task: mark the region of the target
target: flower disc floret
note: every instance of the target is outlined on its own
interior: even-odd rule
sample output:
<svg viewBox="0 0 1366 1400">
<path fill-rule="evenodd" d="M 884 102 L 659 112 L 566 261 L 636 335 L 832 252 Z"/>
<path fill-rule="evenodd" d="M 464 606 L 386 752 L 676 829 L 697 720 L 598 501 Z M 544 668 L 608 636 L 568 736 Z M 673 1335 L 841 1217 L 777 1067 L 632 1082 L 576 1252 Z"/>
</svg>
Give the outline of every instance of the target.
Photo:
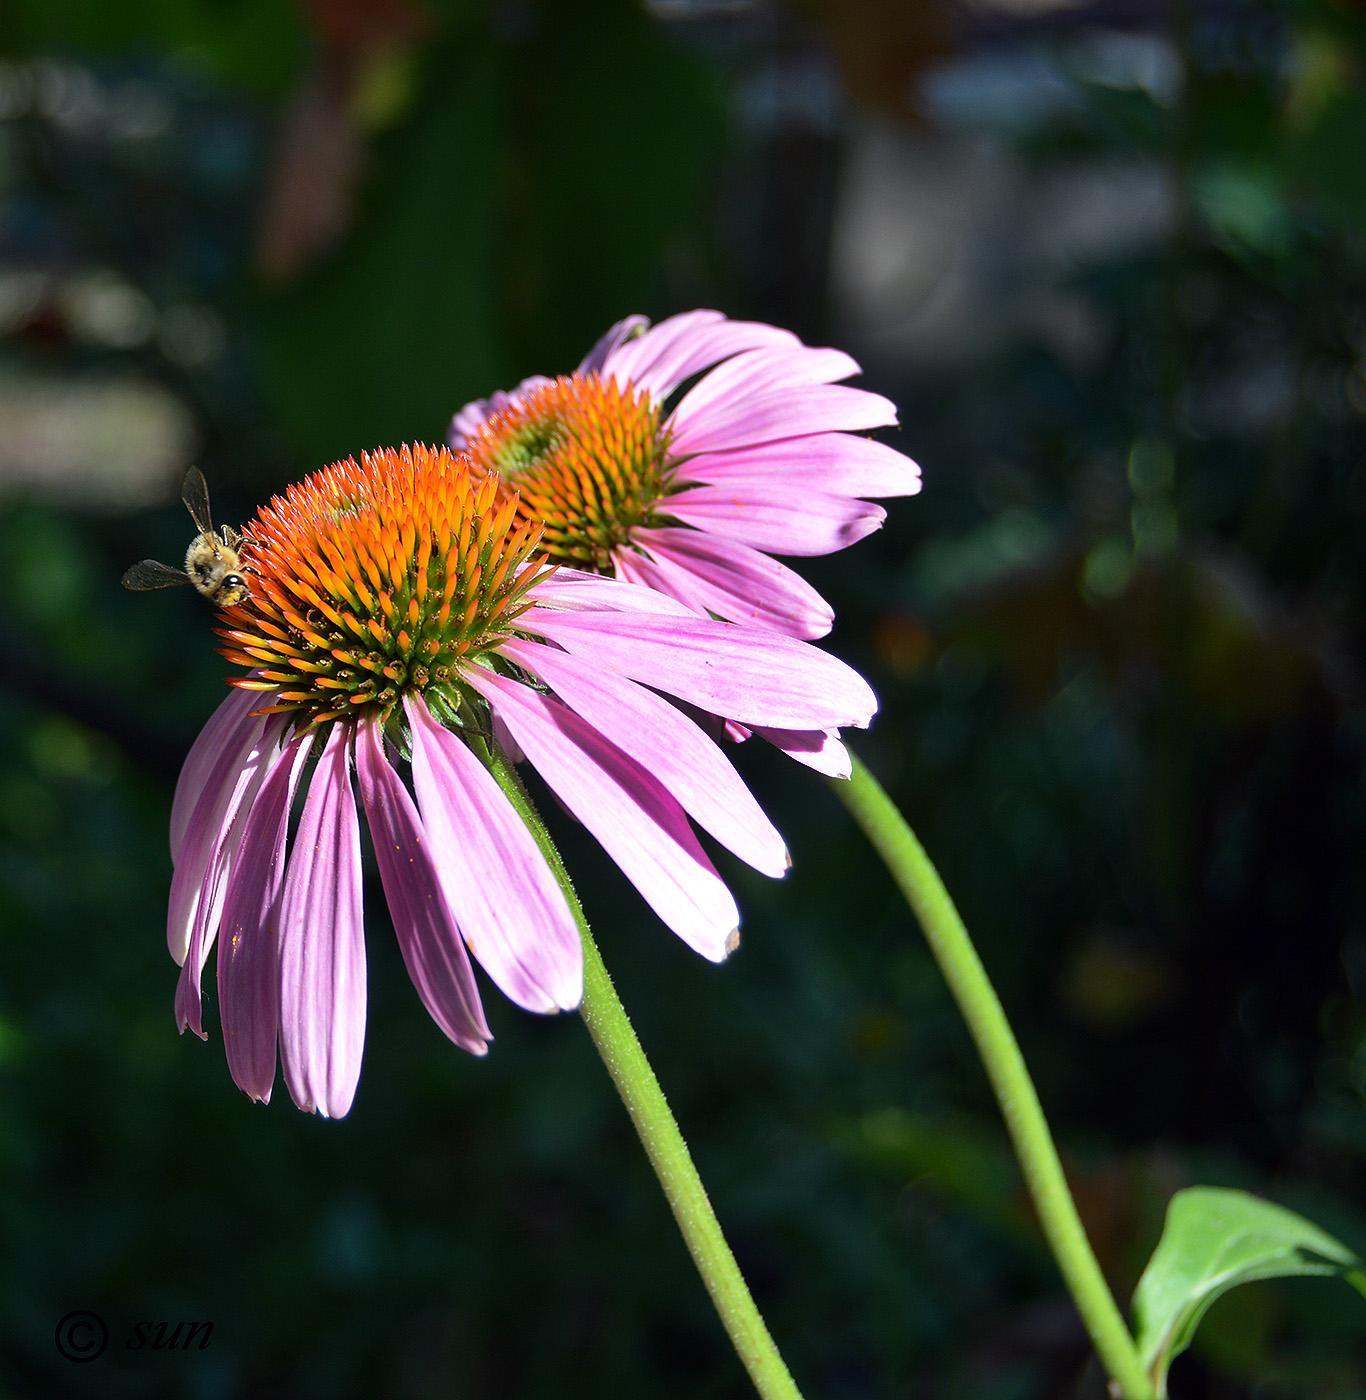
<svg viewBox="0 0 1366 1400">
<path fill-rule="evenodd" d="M 484 421 L 464 445 L 476 472 L 501 479 L 519 493 L 519 519 L 544 522 L 543 550 L 553 558 L 610 573 L 613 551 L 627 545 L 632 529 L 656 523 L 656 503 L 669 492 L 672 474 L 666 467 L 667 435 L 660 433 L 659 411 L 646 393 L 591 374 L 574 373 L 540 385 Z"/>
<path fill-rule="evenodd" d="M 635 315 L 612 326 L 570 375 L 552 381 L 537 375 L 464 406 L 451 420 L 446 441 L 455 451 L 474 451 L 480 471 L 497 472 L 522 493 L 525 508 L 547 519 L 546 543 L 562 560 L 665 594 L 698 616 L 723 619 L 802 640 L 820 638 L 832 628 L 833 608 L 782 556 L 817 556 L 843 549 L 880 527 L 886 512 L 867 498 L 915 494 L 920 488 L 920 470 L 904 454 L 861 433 L 896 424 L 896 406 L 883 396 L 839 382 L 859 372 L 858 363 L 838 349 L 805 346 L 793 333 L 762 323 L 729 320 L 717 311 L 697 310 L 652 325 Z M 849 776 L 852 762 L 833 731 L 801 732 L 769 727 L 756 731 L 798 760 L 832 776 Z M 727 731 L 736 740 L 753 731 L 731 715 Z"/>
<path fill-rule="evenodd" d="M 531 827 L 508 762 L 523 759 L 684 942 L 715 962 L 734 950 L 740 911 L 692 828 L 696 824 L 756 870 L 778 878 L 790 864 L 783 839 L 692 711 L 762 728 L 818 732 L 869 721 L 877 704 L 865 681 L 834 658 L 794 638 L 705 618 L 655 590 L 540 560 L 540 527 L 520 517 L 517 490 L 448 450 L 405 446 L 333 464 L 270 502 L 249 526 L 241 552 L 252 579 L 249 601 L 223 611 L 226 656 L 249 669 L 207 725 L 183 767 L 172 809 L 168 946 L 182 968 L 175 1001 L 179 1026 L 204 1034 L 201 979 L 215 943 L 225 1048 L 234 1080 L 254 1099 L 269 1100 L 278 1065 L 298 1106 L 337 1117 L 350 1109 L 360 1072 L 366 1016 L 362 817 L 369 835 L 403 960 L 430 1016 L 454 1043 L 482 1055 L 491 1037 L 469 957 L 518 1005 L 540 1013 L 577 1007 L 583 991 L 583 944 L 566 893 Z"/>
<path fill-rule="evenodd" d="M 816 556 L 845 548 L 880 526 L 886 511 L 866 498 L 916 493 L 921 477 L 915 464 L 891 447 L 858 434 L 896 424 L 896 408 L 886 397 L 838 382 L 860 372 L 857 362 L 839 350 L 806 346 L 789 332 L 762 323 L 730 321 L 718 312 L 699 309 L 651 326 L 643 316 L 628 317 L 610 329 L 571 374 L 552 381 L 538 376 L 465 406 L 453 417 L 446 440 L 454 450 L 475 450 L 480 469 L 500 472 L 549 523 L 546 538 L 576 564 L 664 592 L 695 612 L 811 640 L 828 633 L 834 617 L 830 605 L 796 571 L 772 556 Z M 533 501 L 529 483 L 546 486 Z"/>
<path fill-rule="evenodd" d="M 452 680 L 462 667 L 499 646 L 526 605 L 525 595 L 543 571 L 522 566 L 538 544 L 540 528 L 520 514 L 516 493 L 499 492 L 496 480 L 472 476 L 468 461 L 445 448 L 419 446 L 382 450 L 333 464 L 272 499 L 246 528 L 243 557 L 252 574 L 250 604 L 226 611 L 224 656 L 254 673 L 231 682 L 244 689 L 274 692 L 265 713 L 301 710 L 309 722 L 377 712 L 386 716 L 403 697 Z"/>
</svg>

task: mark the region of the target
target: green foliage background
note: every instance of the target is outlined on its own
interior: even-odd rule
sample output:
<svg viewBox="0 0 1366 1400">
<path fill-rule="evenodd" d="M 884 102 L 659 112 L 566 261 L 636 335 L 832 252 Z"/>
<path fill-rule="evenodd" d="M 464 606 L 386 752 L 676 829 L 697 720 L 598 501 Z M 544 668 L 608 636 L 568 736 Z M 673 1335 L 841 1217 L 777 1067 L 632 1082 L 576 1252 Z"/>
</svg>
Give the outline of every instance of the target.
<svg viewBox="0 0 1366 1400">
<path fill-rule="evenodd" d="M 871 676 L 884 710 L 859 747 L 922 835 L 978 939 L 1040 1083 L 1104 1264 L 1126 1297 L 1157 1237 L 1167 1196 L 1193 1180 L 1242 1186 L 1294 1205 L 1358 1251 L 1366 1249 L 1366 938 L 1361 871 L 1366 196 L 1359 159 L 1366 35 L 1352 8 L 1306 4 L 1173 9 L 1188 82 L 1174 106 L 1091 83 L 1078 110 L 1010 139 L 1033 180 L 1082 155 L 1159 161 L 1176 193 L 1172 236 L 1075 276 L 1110 328 L 1101 351 L 1080 363 L 1028 338 L 936 374 L 879 361 L 867 383 L 894 396 L 927 488 L 852 552 L 802 565 L 841 618 L 829 646 Z M 196 597 L 121 593 L 118 573 L 144 554 L 173 559 L 187 536 L 179 504 L 129 516 L 28 494 L 0 503 L 0 1396 L 736 1397 L 749 1393 L 581 1025 L 486 1001 L 496 1046 L 481 1063 L 450 1048 L 423 1014 L 392 944 L 382 899 L 368 904 L 372 1011 L 357 1107 L 338 1124 L 248 1103 L 230 1083 L 219 1046 L 176 1037 L 164 927 L 169 800 L 180 757 L 222 691 L 209 617 Z M 172 102 L 176 120 L 148 155 L 60 132 L 34 112 L 3 122 L 0 259 L 113 267 L 154 299 L 211 304 L 227 328 L 227 352 L 207 366 L 81 342 L 39 319 L 0 338 L 0 371 L 64 379 L 136 373 L 165 382 L 193 409 L 219 515 L 227 521 L 321 462 L 383 442 L 438 438 L 460 404 L 529 373 L 568 369 L 615 318 L 712 304 L 832 340 L 822 249 L 778 248 L 783 228 L 828 228 L 831 181 L 858 113 L 803 145 L 755 135 L 733 101 L 738 79 L 791 48 L 841 56 L 848 90 L 864 95 L 880 6 L 806 7 L 727 23 L 668 24 L 627 3 L 432 4 L 396 39 L 391 108 L 364 130 L 365 166 L 346 236 L 282 285 L 252 271 L 274 131 L 298 86 L 327 62 L 323 5 L 12 1 L 0 14 L 0 58 L 85 64 L 108 81 L 138 76 Z M 588 913 L 771 1327 L 809 1397 L 1099 1395 L 1082 1336 L 1032 1223 L 971 1046 L 890 882 L 816 779 L 750 744 L 736 758 L 789 840 L 796 868 L 776 886 L 717 855 L 746 916 L 743 950 L 722 969 L 704 965 L 661 928 L 619 874 L 566 822 L 559 832 Z M 1245 1289 L 1218 1304 L 1171 1382 L 1179 1396 L 1366 1396 L 1361 1300 L 1326 1281 Z M 1258 427 L 1201 426 L 1189 413 L 1251 345 L 1273 345 L 1290 406 Z M 99 1362 L 73 1367 L 52 1346 L 56 1320 L 80 1307 L 107 1318 L 113 1342 Z M 207 1351 L 127 1350 L 138 1321 L 213 1320 Z M 1100 5 L 1027 35 L 1057 45 L 1117 18 Z M 956 15 L 961 49 L 1001 41 Z"/>
</svg>

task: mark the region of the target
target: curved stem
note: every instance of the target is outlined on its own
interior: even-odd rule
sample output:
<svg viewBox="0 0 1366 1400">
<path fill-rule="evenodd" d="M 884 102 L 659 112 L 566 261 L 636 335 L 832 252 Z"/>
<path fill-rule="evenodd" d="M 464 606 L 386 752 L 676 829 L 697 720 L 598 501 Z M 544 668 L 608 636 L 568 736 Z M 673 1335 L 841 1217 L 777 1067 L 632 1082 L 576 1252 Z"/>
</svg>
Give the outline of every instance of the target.
<svg viewBox="0 0 1366 1400">
<path fill-rule="evenodd" d="M 759 1394 L 766 1400 L 801 1400 L 801 1396 L 766 1327 L 726 1241 L 680 1131 L 601 958 L 564 865 L 511 764 L 495 749 L 488 758 L 491 771 L 523 817 L 566 895 L 581 934 L 585 960 L 582 1017 L 624 1103 L 716 1310 Z"/>
<path fill-rule="evenodd" d="M 1104 1366 L 1125 1400 L 1152 1400 L 1153 1388 L 1084 1232 L 1035 1089 L 1001 1005 L 952 900 L 914 833 L 878 783 L 855 755 L 851 780 L 828 781 L 886 864 L 919 921 L 932 952 L 967 1023 L 989 1077 L 1047 1240 Z"/>
</svg>

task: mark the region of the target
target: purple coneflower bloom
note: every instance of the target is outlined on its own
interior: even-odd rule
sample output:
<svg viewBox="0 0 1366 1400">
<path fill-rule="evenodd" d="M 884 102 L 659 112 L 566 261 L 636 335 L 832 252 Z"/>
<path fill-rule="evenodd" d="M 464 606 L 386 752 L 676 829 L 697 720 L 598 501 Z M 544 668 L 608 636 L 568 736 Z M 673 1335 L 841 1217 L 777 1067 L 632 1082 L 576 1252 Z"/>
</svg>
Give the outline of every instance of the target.
<svg viewBox="0 0 1366 1400">
<path fill-rule="evenodd" d="M 865 682 L 839 661 L 796 639 L 701 618 L 657 591 L 543 562 L 539 525 L 518 518 L 517 498 L 443 448 L 386 450 L 330 466 L 274 499 L 248 527 L 242 556 L 252 571 L 250 601 L 224 611 L 225 656 L 248 669 L 201 733 L 184 766 L 173 805 L 169 944 L 182 969 L 176 1000 L 178 1022 L 203 1036 L 200 978 L 216 936 L 222 1024 L 232 1077 L 253 1099 L 269 1100 L 279 1053 L 288 1090 L 300 1107 L 336 1117 L 349 1110 L 358 1080 L 366 1014 L 358 792 L 404 960 L 424 1004 L 449 1039 L 478 1055 L 490 1039 L 466 949 L 514 1002 L 538 1013 L 576 1007 L 582 992 L 582 947 L 565 898 L 535 840 L 484 761 L 503 735 L 608 852 L 661 918 L 698 952 L 719 962 L 734 945 L 737 907 L 688 824 L 690 817 L 746 862 L 775 877 L 788 866 L 784 843 L 720 750 L 665 694 L 745 723 L 793 728 L 867 724 L 876 704 Z M 290 813 L 300 787 L 307 789 L 292 837 Z"/>
<path fill-rule="evenodd" d="M 518 491 L 523 518 L 545 522 L 542 547 L 553 558 L 662 591 L 695 611 L 805 640 L 826 635 L 834 619 L 831 607 L 805 580 L 770 555 L 813 556 L 840 550 L 880 527 L 886 512 L 862 498 L 913 494 L 920 489 L 920 471 L 910 459 L 884 444 L 853 434 L 896 423 L 895 406 L 876 394 L 837 383 L 859 372 L 859 364 L 840 350 L 806 347 L 791 333 L 765 324 L 730 321 L 719 312 L 700 310 L 669 318 L 651 329 L 645 317 L 631 316 L 611 328 L 570 376 L 525 379 L 517 388 L 467 405 L 452 419 L 447 442 Z M 847 776 L 849 761 L 833 735 L 757 729 L 796 757 L 826 771 Z M 674 405 L 669 398 L 700 374 Z M 732 725 L 737 738 L 757 726 Z"/>
</svg>

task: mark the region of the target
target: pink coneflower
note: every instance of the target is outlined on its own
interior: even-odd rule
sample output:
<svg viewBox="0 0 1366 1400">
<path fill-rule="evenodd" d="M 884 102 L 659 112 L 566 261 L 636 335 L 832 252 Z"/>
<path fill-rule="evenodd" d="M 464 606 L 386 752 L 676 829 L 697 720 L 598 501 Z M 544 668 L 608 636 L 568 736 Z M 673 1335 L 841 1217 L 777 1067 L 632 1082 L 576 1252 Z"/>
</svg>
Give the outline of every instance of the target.
<svg viewBox="0 0 1366 1400">
<path fill-rule="evenodd" d="M 702 618 L 654 590 L 541 562 L 539 525 L 520 519 L 517 499 L 444 448 L 379 452 L 330 466 L 274 499 L 247 528 L 242 557 L 251 570 L 251 601 L 223 612 L 226 657 L 248 669 L 205 728 L 184 765 L 173 806 L 169 944 L 182 970 L 176 1001 L 179 1024 L 203 1036 L 200 977 L 216 936 L 222 1023 L 232 1077 L 253 1099 L 269 1100 L 278 1056 L 298 1106 L 336 1117 L 350 1108 L 359 1074 L 366 1006 L 358 790 L 402 953 L 416 989 L 438 1025 L 457 1045 L 482 1054 L 490 1037 L 466 949 L 513 1002 L 537 1012 L 574 1008 L 582 995 L 582 946 L 564 896 L 536 842 L 488 767 L 500 735 L 509 740 L 618 864 L 664 921 L 701 954 L 719 962 L 734 945 L 737 907 L 688 825 L 690 817 L 746 862 L 775 877 L 788 865 L 784 843 L 717 746 L 661 693 L 748 724 L 798 728 L 867 724 L 876 706 L 868 686 L 845 665 L 801 641 Z M 307 790 L 292 838 L 290 813 L 299 787 Z"/>
<path fill-rule="evenodd" d="M 632 316 L 612 327 L 573 373 L 551 380 L 539 376 L 466 406 L 453 418 L 447 442 L 519 492 L 521 517 L 546 524 L 541 546 L 550 557 L 661 591 L 694 611 L 806 640 L 826 635 L 832 625 L 833 609 L 807 582 L 770 555 L 811 556 L 841 550 L 881 526 L 886 512 L 862 498 L 913 494 L 920 489 L 919 469 L 904 454 L 853 433 L 896 423 L 895 407 L 882 396 L 836 383 L 859 372 L 858 363 L 840 350 L 805 347 L 792 333 L 765 324 L 729 321 L 716 311 L 696 311 L 667 319 L 651 329 L 645 317 Z M 774 733 L 766 736 L 812 766 L 848 775 L 847 758 L 832 735 Z M 669 397 L 701 373 L 674 405 Z"/>
</svg>

